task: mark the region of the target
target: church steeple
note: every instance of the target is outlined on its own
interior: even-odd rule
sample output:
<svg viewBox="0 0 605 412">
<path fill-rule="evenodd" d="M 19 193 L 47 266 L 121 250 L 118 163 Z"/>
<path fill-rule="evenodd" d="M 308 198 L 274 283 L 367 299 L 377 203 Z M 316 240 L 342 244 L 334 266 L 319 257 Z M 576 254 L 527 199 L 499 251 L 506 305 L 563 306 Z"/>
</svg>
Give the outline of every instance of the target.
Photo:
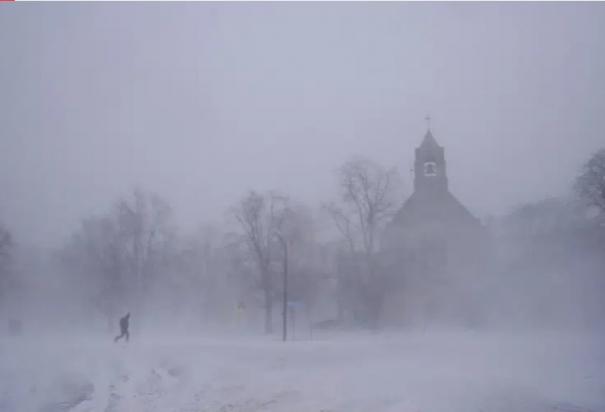
<svg viewBox="0 0 605 412">
<path fill-rule="evenodd" d="M 414 181 L 414 188 L 416 192 L 423 191 L 447 191 L 448 187 L 444 149 L 438 144 L 431 131 L 429 126 L 422 142 L 419 147 L 415 150 Z"/>
</svg>

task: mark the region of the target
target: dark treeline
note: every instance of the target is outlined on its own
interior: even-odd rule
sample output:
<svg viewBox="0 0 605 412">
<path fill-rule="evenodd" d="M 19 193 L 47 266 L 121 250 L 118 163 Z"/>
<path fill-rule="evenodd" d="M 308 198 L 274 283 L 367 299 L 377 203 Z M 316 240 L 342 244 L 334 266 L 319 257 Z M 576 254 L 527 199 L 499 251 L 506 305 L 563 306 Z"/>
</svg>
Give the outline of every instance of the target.
<svg viewBox="0 0 605 412">
<path fill-rule="evenodd" d="M 252 190 L 226 211 L 225 222 L 203 225 L 195 230 L 178 230 L 169 201 L 158 195 L 139 188 L 119 199 L 101 215 L 85 217 L 74 234 L 50 255 L 19 247 L 18 236 L 0 226 L 0 304 L 3 320 L 14 333 L 18 330 L 80 328 L 102 332 L 115 331 L 117 319 L 130 310 L 135 328 L 171 328 L 191 333 L 212 330 L 273 332 L 278 328 L 282 306 L 284 269 L 288 269 L 288 312 L 298 320 L 300 327 L 380 327 L 384 298 L 389 291 L 389 275 L 384 270 L 379 247 L 383 230 L 403 201 L 398 175 L 367 159 L 354 158 L 339 168 L 335 180 L 335 197 L 318 207 L 304 205 L 293 194 Z M 576 178 L 569 196 L 520 205 L 506 216 L 484 220 L 492 241 L 491 260 L 485 274 L 481 321 L 476 328 L 505 323 L 530 327 L 569 326 L 589 327 L 602 323 L 605 291 L 605 149 L 592 155 Z M 406 269 L 403 264 L 398 273 L 405 278 Z"/>
</svg>

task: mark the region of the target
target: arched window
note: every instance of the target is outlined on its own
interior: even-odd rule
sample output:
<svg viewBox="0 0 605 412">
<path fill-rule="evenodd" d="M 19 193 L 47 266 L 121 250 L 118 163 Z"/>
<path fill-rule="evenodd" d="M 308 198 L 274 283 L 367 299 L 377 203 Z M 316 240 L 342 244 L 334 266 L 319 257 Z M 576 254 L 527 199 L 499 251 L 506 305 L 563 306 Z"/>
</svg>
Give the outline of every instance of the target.
<svg viewBox="0 0 605 412">
<path fill-rule="evenodd" d="M 424 175 L 427 176 L 435 176 L 437 175 L 437 171 L 436 164 L 435 162 L 425 162 L 424 165 Z"/>
</svg>

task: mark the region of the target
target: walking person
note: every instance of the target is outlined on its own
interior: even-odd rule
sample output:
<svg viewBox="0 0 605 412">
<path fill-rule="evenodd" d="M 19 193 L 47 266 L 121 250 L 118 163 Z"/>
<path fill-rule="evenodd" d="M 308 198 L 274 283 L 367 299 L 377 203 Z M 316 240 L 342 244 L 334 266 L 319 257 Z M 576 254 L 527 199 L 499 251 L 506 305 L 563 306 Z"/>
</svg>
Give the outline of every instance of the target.
<svg viewBox="0 0 605 412">
<path fill-rule="evenodd" d="M 119 322 L 121 334 L 117 336 L 114 340 L 114 342 L 116 342 L 124 336 L 127 342 L 129 341 L 129 323 L 130 313 L 127 313 L 126 315 L 121 318 Z"/>
</svg>

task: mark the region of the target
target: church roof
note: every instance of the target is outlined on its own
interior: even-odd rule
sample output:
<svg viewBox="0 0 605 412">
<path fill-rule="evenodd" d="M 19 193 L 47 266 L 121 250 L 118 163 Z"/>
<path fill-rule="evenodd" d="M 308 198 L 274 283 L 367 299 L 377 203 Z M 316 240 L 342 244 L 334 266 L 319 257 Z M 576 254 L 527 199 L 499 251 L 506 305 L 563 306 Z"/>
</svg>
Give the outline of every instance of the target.
<svg viewBox="0 0 605 412">
<path fill-rule="evenodd" d="M 420 146 L 419 147 L 420 149 L 427 148 L 440 148 L 439 144 L 438 144 L 433 135 L 430 129 L 428 129 Z"/>
<path fill-rule="evenodd" d="M 409 225 L 422 224 L 429 221 L 442 223 L 449 222 L 454 222 L 462 225 L 481 226 L 480 222 L 448 191 L 440 192 L 414 192 L 398 212 L 394 218 L 393 223 L 397 225 Z"/>
</svg>

